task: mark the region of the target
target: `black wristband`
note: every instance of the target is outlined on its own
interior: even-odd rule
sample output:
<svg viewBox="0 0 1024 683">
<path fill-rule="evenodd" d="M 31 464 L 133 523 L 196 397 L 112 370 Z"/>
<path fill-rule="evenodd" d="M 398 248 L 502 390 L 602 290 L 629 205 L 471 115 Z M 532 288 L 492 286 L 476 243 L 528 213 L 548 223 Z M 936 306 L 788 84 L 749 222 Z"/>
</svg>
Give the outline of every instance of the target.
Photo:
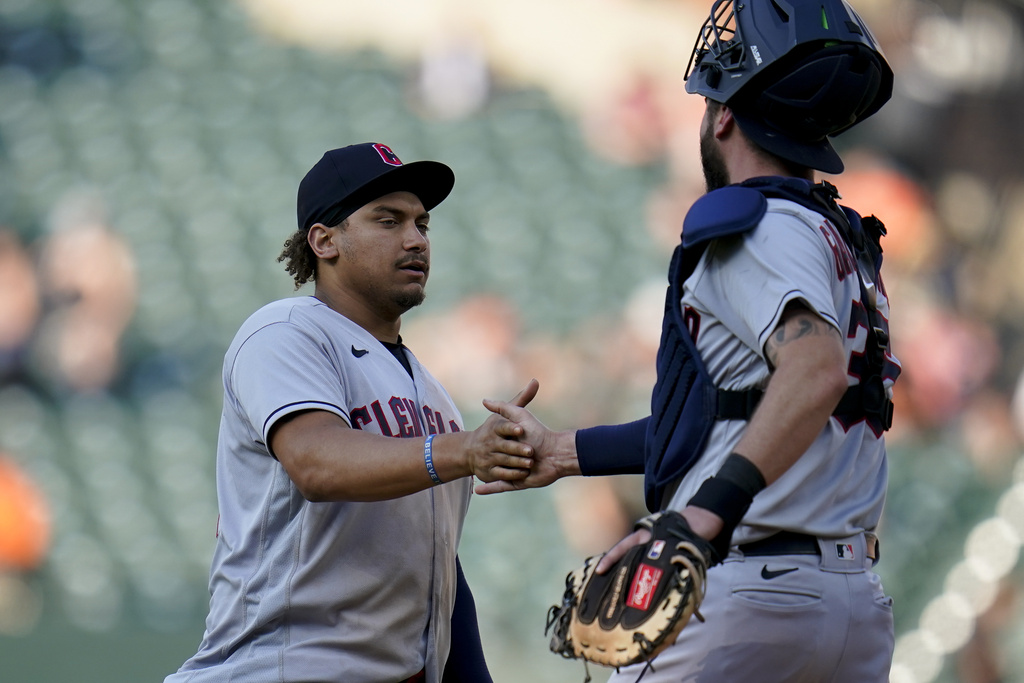
<svg viewBox="0 0 1024 683">
<path fill-rule="evenodd" d="M 760 470 L 747 458 L 737 453 L 732 453 L 727 458 L 715 477 L 719 479 L 725 479 L 740 487 L 751 499 L 766 487 L 766 482 Z"/>
<path fill-rule="evenodd" d="M 766 487 L 766 483 L 763 476 L 754 464 L 742 455 L 732 453 L 714 477 L 706 479 L 687 504 L 711 511 L 721 518 L 724 524 L 722 531 L 711 542 L 722 559 L 727 555 L 733 532 L 748 510 L 755 495 Z"/>
</svg>

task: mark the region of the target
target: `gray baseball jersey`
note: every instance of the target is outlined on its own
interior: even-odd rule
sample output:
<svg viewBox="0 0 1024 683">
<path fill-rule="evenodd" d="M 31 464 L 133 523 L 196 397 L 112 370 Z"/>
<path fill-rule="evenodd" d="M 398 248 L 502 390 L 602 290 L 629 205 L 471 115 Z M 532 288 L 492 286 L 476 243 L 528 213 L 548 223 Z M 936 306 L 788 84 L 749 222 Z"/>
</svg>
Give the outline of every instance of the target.
<svg viewBox="0 0 1024 683">
<path fill-rule="evenodd" d="M 764 356 L 764 346 L 789 301 L 801 301 L 841 333 L 850 367 L 849 384 L 856 383 L 856 363 L 866 344 L 866 318 L 856 314 L 863 309 L 854 259 L 836 227 L 819 214 L 790 201 L 769 198 L 767 214 L 751 233 L 713 241 L 685 285 L 681 304 L 698 348 L 716 387 L 733 390 L 766 386 L 770 371 Z M 864 420 L 847 427 L 832 418 L 814 443 L 789 471 L 758 495 L 732 539 L 735 545 L 761 539 L 783 528 L 825 538 L 847 537 L 876 527 L 881 514 L 887 482 L 887 466 L 883 439 Z M 747 421 L 719 421 L 713 428 L 706 450 L 673 494 L 669 507 L 680 511 L 705 479 L 714 475 L 741 438 Z M 877 283 L 879 313 L 888 320 L 888 304 L 881 283 Z M 898 367 L 898 360 L 887 355 L 886 361 Z"/>
<path fill-rule="evenodd" d="M 397 499 L 377 502 L 308 502 L 267 448 L 268 432 L 278 420 L 297 411 L 322 410 L 337 414 L 353 428 L 392 437 L 415 437 L 462 430 L 460 413 L 443 387 L 409 353 L 414 379 L 371 334 L 311 296 L 273 302 L 252 315 L 241 327 L 226 354 L 223 373 L 224 401 L 217 457 L 217 484 L 220 520 L 210 579 L 211 600 L 205 635 L 198 652 L 164 683 L 193 681 L 377 683 L 402 680 L 425 668 L 428 683 L 439 682 L 449 650 L 451 617 L 455 592 L 455 557 L 471 494 L 472 478 L 465 478 Z"/>
</svg>

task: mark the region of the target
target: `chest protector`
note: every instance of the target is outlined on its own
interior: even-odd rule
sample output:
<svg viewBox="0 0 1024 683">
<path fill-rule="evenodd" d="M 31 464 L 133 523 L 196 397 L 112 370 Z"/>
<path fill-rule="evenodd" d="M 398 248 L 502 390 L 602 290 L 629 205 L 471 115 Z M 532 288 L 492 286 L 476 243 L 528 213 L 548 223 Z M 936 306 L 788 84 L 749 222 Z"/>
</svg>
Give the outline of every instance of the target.
<svg viewBox="0 0 1024 683">
<path fill-rule="evenodd" d="M 715 238 L 742 234 L 756 227 L 767 211 L 767 197 L 787 199 L 822 214 L 837 227 L 857 260 L 861 298 L 868 315 L 867 338 L 861 382 L 849 388 L 832 414 L 846 426 L 865 419 L 878 435 L 892 426 L 892 405 L 882 380 L 887 370 L 893 377 L 894 369 L 888 368 L 885 359 L 889 344 L 887 325 L 875 306 L 881 259 L 880 237 L 886 233 L 883 224 L 874 217 L 862 218 L 849 208 L 836 205 L 837 190 L 827 182 L 816 184 L 793 178 L 767 177 L 757 178 L 708 193 L 695 203 L 685 218 L 681 244 L 675 249 L 670 265 L 662 334 L 657 359 L 657 380 L 652 396 L 652 413 L 647 427 L 645 465 L 645 503 L 652 512 L 661 509 L 666 487 L 686 474 L 703 451 L 716 419 L 749 419 L 764 393 L 760 390 L 728 391 L 715 387 L 699 354 L 681 309 L 683 283 L 693 272 L 708 243 Z"/>
</svg>

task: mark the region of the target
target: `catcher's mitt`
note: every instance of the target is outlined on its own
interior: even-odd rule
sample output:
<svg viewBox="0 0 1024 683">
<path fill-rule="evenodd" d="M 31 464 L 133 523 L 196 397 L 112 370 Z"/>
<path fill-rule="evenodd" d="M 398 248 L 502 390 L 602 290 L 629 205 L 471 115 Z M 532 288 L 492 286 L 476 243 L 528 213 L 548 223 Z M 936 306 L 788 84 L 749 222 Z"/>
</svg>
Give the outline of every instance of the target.
<svg viewBox="0 0 1024 683">
<path fill-rule="evenodd" d="M 672 644 L 693 613 L 703 622 L 698 610 L 704 594 L 707 567 L 712 563 L 713 551 L 709 543 L 694 533 L 681 515 L 673 511 L 655 513 L 640 520 L 635 527 L 651 530 L 651 540 L 632 548 L 602 576 L 593 572 L 602 556 L 589 557 L 581 568 L 567 575 L 565 592 L 561 603 L 549 609 L 546 633 L 553 628 L 550 650 L 567 658 L 578 658 L 603 665 L 617 667 L 648 661 Z"/>
</svg>

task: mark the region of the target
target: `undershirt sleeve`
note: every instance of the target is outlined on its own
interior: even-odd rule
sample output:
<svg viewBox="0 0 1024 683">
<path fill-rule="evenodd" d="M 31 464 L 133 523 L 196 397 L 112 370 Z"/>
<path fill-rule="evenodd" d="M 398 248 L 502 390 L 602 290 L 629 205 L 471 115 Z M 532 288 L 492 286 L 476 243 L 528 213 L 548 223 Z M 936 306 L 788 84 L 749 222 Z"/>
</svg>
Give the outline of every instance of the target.
<svg viewBox="0 0 1024 683">
<path fill-rule="evenodd" d="M 451 646 L 441 683 L 493 683 L 488 669 L 483 651 L 476 609 L 475 601 L 465 576 L 458 556 L 456 556 L 456 595 L 451 623 Z"/>
<path fill-rule="evenodd" d="M 577 430 L 576 435 L 576 447 L 579 466 L 584 476 L 595 476 L 621 474 L 642 474 L 644 470 L 646 435 L 649 416 L 627 424 L 600 426 Z"/>
</svg>

